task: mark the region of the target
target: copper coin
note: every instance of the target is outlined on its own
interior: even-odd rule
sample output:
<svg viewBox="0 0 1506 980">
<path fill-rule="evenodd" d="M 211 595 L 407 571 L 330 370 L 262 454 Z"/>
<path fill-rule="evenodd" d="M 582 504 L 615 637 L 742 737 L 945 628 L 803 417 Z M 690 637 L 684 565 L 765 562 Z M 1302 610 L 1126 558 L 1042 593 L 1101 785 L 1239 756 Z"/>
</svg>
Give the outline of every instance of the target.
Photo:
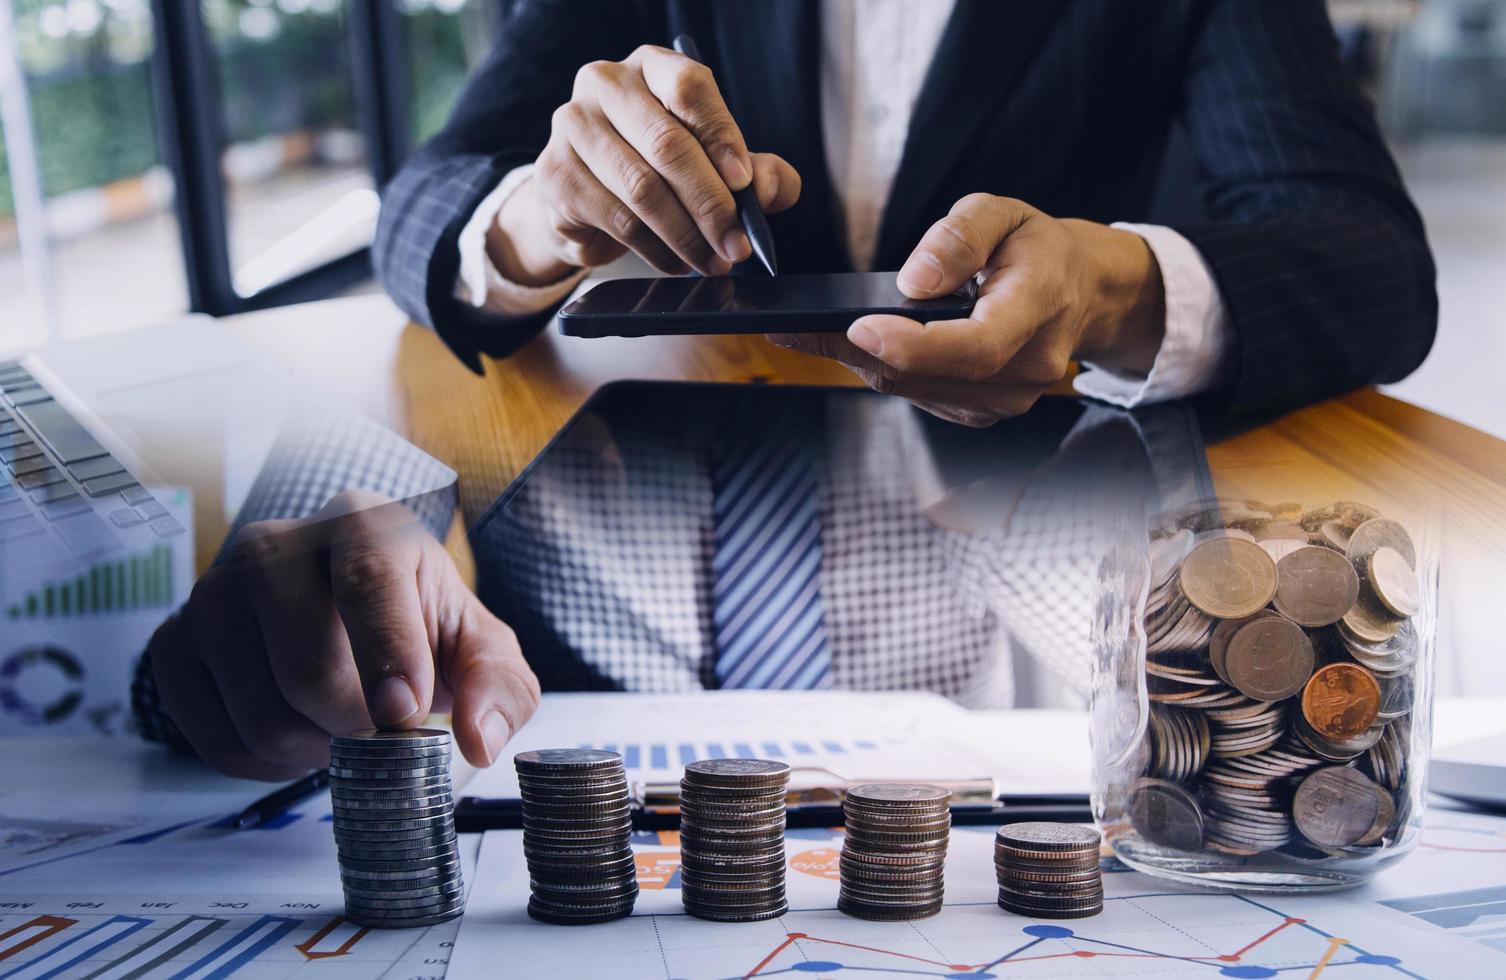
<svg viewBox="0 0 1506 980">
<path fill-rule="evenodd" d="M 1273 617 L 1257 619 L 1243 627 L 1230 639 L 1224 659 L 1224 668 L 1232 686 L 1248 697 L 1265 702 L 1278 701 L 1300 692 L 1312 674 L 1316 655 L 1311 642 L 1299 626 L 1282 618 Z"/>
<path fill-rule="evenodd" d="M 1352 844 L 1368 835 L 1380 816 L 1380 804 L 1372 782 L 1356 770 L 1341 766 L 1331 766 L 1320 769 L 1306 777 L 1298 787 L 1293 800 L 1293 818 L 1299 831 L 1310 841 L 1323 846 L 1340 847 Z"/>
<path fill-rule="evenodd" d="M 1302 715 L 1316 732 L 1325 738 L 1338 740 L 1355 738 L 1365 733 L 1375 723 L 1380 705 L 1381 692 L 1375 678 L 1363 668 L 1353 664 L 1335 663 L 1318 670 L 1306 684 L 1302 697 Z"/>
<path fill-rule="evenodd" d="M 1417 615 L 1419 608 L 1417 580 L 1412 568 L 1401 553 L 1390 547 L 1383 547 L 1378 549 L 1368 558 L 1366 568 L 1369 581 L 1376 596 L 1388 611 L 1400 617 L 1411 617 Z"/>
<path fill-rule="evenodd" d="M 1193 549 L 1184 561 L 1180 573 L 1181 587 L 1190 603 L 1204 613 L 1218 619 L 1242 618 L 1253 614 L 1268 604 L 1275 594 L 1277 583 L 1276 565 L 1269 555 L 1255 543 L 1234 537 L 1219 537 L 1205 541 Z"/>
<path fill-rule="evenodd" d="M 1359 579 L 1354 567 L 1344 556 L 1329 548 L 1310 546 L 1296 550 L 1277 563 L 1278 583 L 1274 599 L 1275 609 L 1294 622 L 1307 627 L 1319 627 L 1329 625 L 1341 619 L 1354 604 L 1359 592 Z"/>
</svg>

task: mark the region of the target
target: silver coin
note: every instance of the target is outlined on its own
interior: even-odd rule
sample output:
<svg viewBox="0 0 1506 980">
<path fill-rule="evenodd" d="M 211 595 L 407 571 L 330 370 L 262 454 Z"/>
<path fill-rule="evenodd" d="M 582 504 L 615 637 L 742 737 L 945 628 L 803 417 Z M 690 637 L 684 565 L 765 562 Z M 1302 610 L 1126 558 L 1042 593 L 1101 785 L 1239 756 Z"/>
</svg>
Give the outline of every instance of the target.
<svg viewBox="0 0 1506 980">
<path fill-rule="evenodd" d="M 339 733 L 331 737 L 331 746 L 336 747 L 403 747 L 449 745 L 452 737 L 448 731 L 426 728 L 405 730 L 388 730 L 368 729 Z"/>
<path fill-rule="evenodd" d="M 339 858 L 342 862 L 348 859 L 357 862 L 402 861 L 415 861 L 441 858 L 458 853 L 456 840 L 419 848 L 398 848 L 386 847 L 374 848 L 337 845 Z"/>
<path fill-rule="evenodd" d="M 772 760 L 731 758 L 733 759 L 702 760 L 691 763 L 685 769 L 686 776 L 694 782 L 710 785 L 721 781 L 742 782 L 751 777 L 766 777 L 771 779 L 789 776 L 790 766 L 785 763 Z"/>
<path fill-rule="evenodd" d="M 441 843 L 454 838 L 455 832 L 452 821 L 436 825 L 426 825 L 410 830 L 391 830 L 385 831 L 359 830 L 347 827 L 335 826 L 334 831 L 337 841 L 378 845 L 386 844 L 406 846 L 422 846 Z"/>
<path fill-rule="evenodd" d="M 348 799 L 337 797 L 333 798 L 332 802 L 336 808 L 348 811 L 376 812 L 425 810 L 440 807 L 453 807 L 454 803 L 452 792 L 446 791 L 441 793 L 403 799 Z"/>
<path fill-rule="evenodd" d="M 585 748 L 564 748 L 525 751 L 514 755 L 514 766 L 520 770 L 544 770 L 555 771 L 567 769 L 594 769 L 606 766 L 622 766 L 622 756 L 618 753 L 605 750 Z"/>
<path fill-rule="evenodd" d="M 332 744 L 330 748 L 330 757 L 366 761 L 364 760 L 391 758 L 428 758 L 441 757 L 448 758 L 452 750 L 448 743 L 426 746 L 400 746 L 377 743 L 358 746 L 339 746 Z"/>
<path fill-rule="evenodd" d="M 450 778 L 418 782 L 401 782 L 388 785 L 380 783 L 363 787 L 353 787 L 349 785 L 331 786 L 331 800 L 337 799 L 347 803 L 363 801 L 406 801 L 441 795 L 452 794 L 453 787 Z"/>
<path fill-rule="evenodd" d="M 339 867 L 346 871 L 358 871 L 367 875 L 376 876 L 383 872 L 403 873 L 424 870 L 438 872 L 448 870 L 451 865 L 458 865 L 459 859 L 458 845 L 451 845 L 449 850 L 419 858 L 400 859 L 382 858 L 364 858 L 342 852 L 339 856 Z"/>
<path fill-rule="evenodd" d="M 453 920 L 463 912 L 463 907 L 439 914 L 414 918 L 390 919 L 367 916 L 358 913 L 354 916 L 347 916 L 354 924 L 366 928 L 405 929 L 425 928 Z"/>
<path fill-rule="evenodd" d="M 459 871 L 458 851 L 453 857 L 407 862 L 357 862 L 353 860 L 339 860 L 339 867 L 342 878 L 349 880 L 396 882 L 409 882 L 418 879 L 449 876 Z M 395 865 L 406 867 L 393 867 L 373 868 L 369 865 Z"/>
<path fill-rule="evenodd" d="M 347 895 L 356 895 L 373 897 L 412 898 L 437 895 L 461 885 L 462 881 L 461 875 L 457 873 L 425 879 L 407 879 L 387 881 L 341 877 L 342 885 Z"/>
<path fill-rule="evenodd" d="M 388 768 L 379 769 L 371 768 L 355 769 L 331 766 L 330 773 L 332 779 L 349 780 L 357 783 L 382 781 L 386 782 L 431 779 L 436 779 L 448 776 L 450 772 L 450 765 L 409 767 L 404 769 L 400 762 Z"/>
<path fill-rule="evenodd" d="M 463 888 L 456 888 L 435 898 L 386 899 L 363 896 L 348 896 L 345 902 L 355 904 L 367 911 L 377 913 L 387 913 L 412 914 L 415 909 L 421 911 L 454 906 L 464 902 Z"/>
</svg>

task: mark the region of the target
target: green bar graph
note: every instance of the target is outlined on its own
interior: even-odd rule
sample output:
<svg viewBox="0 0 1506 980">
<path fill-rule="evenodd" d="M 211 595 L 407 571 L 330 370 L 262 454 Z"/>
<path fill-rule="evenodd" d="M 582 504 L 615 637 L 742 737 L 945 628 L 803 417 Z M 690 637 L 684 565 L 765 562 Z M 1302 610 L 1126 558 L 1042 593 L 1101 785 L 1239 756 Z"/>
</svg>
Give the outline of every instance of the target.
<svg viewBox="0 0 1506 980">
<path fill-rule="evenodd" d="M 158 545 L 149 552 L 98 564 L 73 579 L 47 583 L 4 609 L 8 619 L 68 618 L 142 609 L 172 607 L 176 602 L 173 587 L 173 554 L 170 545 Z"/>
</svg>

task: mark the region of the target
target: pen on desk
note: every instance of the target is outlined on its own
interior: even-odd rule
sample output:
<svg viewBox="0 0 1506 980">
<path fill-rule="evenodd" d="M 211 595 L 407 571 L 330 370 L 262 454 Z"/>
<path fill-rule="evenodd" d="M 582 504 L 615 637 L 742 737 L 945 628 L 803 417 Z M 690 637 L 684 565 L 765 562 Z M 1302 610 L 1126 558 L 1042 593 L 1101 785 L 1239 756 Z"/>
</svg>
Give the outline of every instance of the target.
<svg viewBox="0 0 1506 980">
<path fill-rule="evenodd" d="M 753 253 L 770 275 L 777 275 L 777 263 L 772 234 L 763 210 L 758 200 L 754 183 L 750 182 L 745 188 L 732 192 L 736 203 L 740 221 L 749 239 Z M 683 33 L 674 39 L 673 46 L 677 52 L 698 63 L 705 64 L 694 39 Z"/>
<path fill-rule="evenodd" d="M 249 806 L 231 820 L 232 827 L 236 829 L 247 829 L 271 820 L 298 803 L 315 795 L 329 785 L 329 774 L 327 769 L 320 769 L 312 772 L 306 777 L 266 795 Z"/>
<path fill-rule="evenodd" d="M 994 825 L 1027 821 L 1090 823 L 1093 818 L 1086 795 L 1006 795 L 995 800 L 992 806 L 958 807 L 952 810 L 953 823 L 960 825 Z M 491 798 L 465 797 L 457 803 L 455 811 L 456 830 L 462 832 L 520 828 L 522 824 L 522 800 L 514 798 Z M 787 826 L 796 829 L 841 826 L 845 820 L 841 804 L 827 806 L 811 806 L 787 811 Z M 679 813 L 648 812 L 636 806 L 632 813 L 633 829 L 646 831 L 674 829 L 679 826 Z"/>
</svg>

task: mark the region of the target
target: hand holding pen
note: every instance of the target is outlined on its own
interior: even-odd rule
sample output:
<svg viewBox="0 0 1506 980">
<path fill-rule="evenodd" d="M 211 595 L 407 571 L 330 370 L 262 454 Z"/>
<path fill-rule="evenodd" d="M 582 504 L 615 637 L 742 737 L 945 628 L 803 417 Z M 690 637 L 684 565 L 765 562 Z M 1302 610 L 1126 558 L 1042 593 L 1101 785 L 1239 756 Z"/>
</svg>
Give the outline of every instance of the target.
<svg viewBox="0 0 1506 980">
<path fill-rule="evenodd" d="M 571 99 L 554 113 L 550 138 L 529 179 L 507 199 L 488 239 L 488 253 L 505 278 L 527 286 L 560 281 L 576 268 L 602 265 L 631 249 L 663 273 L 721 275 L 755 251 L 740 214 L 736 192 L 764 213 L 785 210 L 799 199 L 800 177 L 786 161 L 772 154 L 751 152 L 710 71 L 695 58 L 660 47 L 642 46 L 621 62 L 592 62 L 578 71 Z M 747 203 L 742 209 L 756 230 L 758 218 Z"/>
</svg>

